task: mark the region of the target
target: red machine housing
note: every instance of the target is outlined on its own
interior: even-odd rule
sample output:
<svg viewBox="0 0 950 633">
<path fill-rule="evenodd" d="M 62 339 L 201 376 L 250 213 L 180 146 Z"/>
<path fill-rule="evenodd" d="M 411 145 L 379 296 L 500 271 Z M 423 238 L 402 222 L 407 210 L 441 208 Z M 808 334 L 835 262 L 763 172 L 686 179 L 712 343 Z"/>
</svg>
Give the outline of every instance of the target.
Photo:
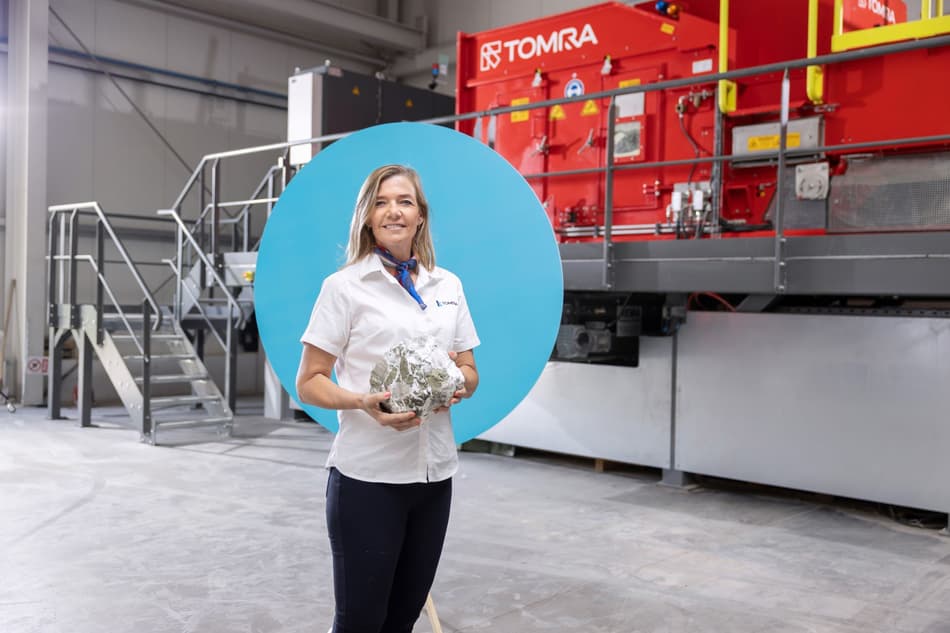
<svg viewBox="0 0 950 633">
<path fill-rule="evenodd" d="M 631 7 L 613 2 L 480 33 L 458 35 L 458 114 L 573 96 L 577 100 L 562 105 L 459 122 L 459 129 L 488 143 L 526 176 L 545 206 L 560 242 L 600 240 L 605 213 L 604 171 L 557 176 L 543 174 L 605 167 L 608 99 L 588 99 L 585 95 L 626 86 L 712 74 L 719 71 L 719 0 L 681 1 L 678 16 L 661 15 L 651 3 Z M 820 119 L 821 146 L 947 134 L 947 119 L 932 104 L 950 104 L 950 83 L 935 80 L 950 68 L 950 48 L 942 47 L 837 63 L 824 68 L 824 100 L 816 105 L 806 97 L 806 69 L 791 70 L 790 119 Z M 718 182 L 712 183 L 712 163 L 614 171 L 613 224 L 615 240 L 672 239 L 683 235 L 669 228 L 675 190 L 711 183 L 722 224 L 696 233 L 732 236 L 772 234 L 768 213 L 778 186 L 774 161 L 724 161 Z M 695 158 L 714 154 L 716 83 L 711 81 L 683 88 L 618 97 L 616 126 L 623 146 L 616 148 L 616 165 Z M 807 57 L 808 0 L 787 0 L 765 3 L 760 0 L 731 0 L 729 64 L 730 70 Z M 731 153 L 734 131 L 752 125 L 778 123 L 781 97 L 781 73 L 738 80 L 737 110 L 723 117 L 723 153 Z M 834 0 L 819 0 L 818 55 L 830 53 Z M 874 153 L 944 151 L 947 143 L 910 146 L 882 145 Z M 833 175 L 846 171 L 848 150 L 822 153 Z M 763 133 L 746 141 L 775 150 L 777 136 Z M 821 233 L 827 229 L 817 225 L 798 232 Z"/>
</svg>

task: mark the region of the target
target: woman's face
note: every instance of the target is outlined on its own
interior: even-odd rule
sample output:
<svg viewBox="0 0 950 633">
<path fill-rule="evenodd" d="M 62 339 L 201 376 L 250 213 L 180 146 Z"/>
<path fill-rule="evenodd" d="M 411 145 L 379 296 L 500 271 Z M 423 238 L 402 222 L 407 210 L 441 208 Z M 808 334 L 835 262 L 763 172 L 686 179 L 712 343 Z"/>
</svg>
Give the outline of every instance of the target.
<svg viewBox="0 0 950 633">
<path fill-rule="evenodd" d="M 399 259 L 405 260 L 411 256 L 412 243 L 416 233 L 423 221 L 417 204 L 415 188 L 409 179 L 401 175 L 395 175 L 386 179 L 381 183 L 369 217 L 368 224 L 378 245 L 388 250 Z"/>
</svg>

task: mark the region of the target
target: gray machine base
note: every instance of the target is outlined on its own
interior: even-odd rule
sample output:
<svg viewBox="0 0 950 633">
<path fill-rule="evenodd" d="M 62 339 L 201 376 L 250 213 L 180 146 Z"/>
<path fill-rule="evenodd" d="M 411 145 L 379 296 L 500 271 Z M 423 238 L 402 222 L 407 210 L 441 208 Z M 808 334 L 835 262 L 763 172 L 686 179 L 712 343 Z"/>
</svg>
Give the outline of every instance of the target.
<svg viewBox="0 0 950 633">
<path fill-rule="evenodd" d="M 695 312 L 681 328 L 675 354 L 675 408 L 670 400 L 674 348 L 668 339 L 644 338 L 639 369 L 551 362 L 532 392 L 504 421 L 480 437 L 493 441 L 664 468 L 664 482 L 685 483 L 685 473 L 701 474 L 943 512 L 950 510 L 950 426 L 946 418 L 946 391 L 950 376 L 950 319 L 924 318 Z"/>
<path fill-rule="evenodd" d="M 680 470 L 670 469 L 663 469 L 662 473 L 662 477 L 659 483 L 664 486 L 686 490 L 693 489 L 697 487 L 692 474 Z"/>
</svg>

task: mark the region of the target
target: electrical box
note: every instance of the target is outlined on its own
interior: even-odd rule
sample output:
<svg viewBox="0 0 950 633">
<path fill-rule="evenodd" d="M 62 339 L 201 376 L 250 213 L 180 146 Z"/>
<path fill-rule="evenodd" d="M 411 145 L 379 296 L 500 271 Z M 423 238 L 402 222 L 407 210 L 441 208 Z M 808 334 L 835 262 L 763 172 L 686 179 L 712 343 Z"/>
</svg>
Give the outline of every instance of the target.
<svg viewBox="0 0 950 633">
<path fill-rule="evenodd" d="M 288 79 L 288 114 L 287 137 L 290 142 L 318 137 L 323 135 L 354 131 L 382 123 L 422 120 L 455 114 L 455 98 L 427 90 L 401 84 L 377 77 L 350 72 L 331 66 L 322 66 L 296 73 Z M 291 146 L 290 163 L 295 167 L 308 162 L 324 144 L 316 143 Z"/>
</svg>

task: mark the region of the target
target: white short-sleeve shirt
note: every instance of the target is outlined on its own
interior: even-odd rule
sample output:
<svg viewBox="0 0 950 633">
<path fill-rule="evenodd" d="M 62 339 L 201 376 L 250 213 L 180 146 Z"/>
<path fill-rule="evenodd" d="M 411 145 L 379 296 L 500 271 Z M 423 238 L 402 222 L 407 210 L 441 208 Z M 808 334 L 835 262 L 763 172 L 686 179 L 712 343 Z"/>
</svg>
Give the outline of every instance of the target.
<svg viewBox="0 0 950 633">
<path fill-rule="evenodd" d="M 427 335 L 433 336 L 445 351 L 463 352 L 475 348 L 480 343 L 458 277 L 438 266 L 431 271 L 419 266 L 415 288 L 428 308 L 423 309 L 384 266 L 378 255 L 371 254 L 361 260 L 329 276 L 324 282 L 301 340 L 334 355 L 337 359 L 334 367 L 338 383 L 342 388 L 359 393 L 368 392 L 371 369 L 393 345 L 405 340 Z M 338 415 L 340 429 L 334 440 L 326 465 L 335 467 L 346 476 L 366 481 L 392 483 L 436 482 L 449 478 L 458 470 L 458 458 L 449 411 L 433 414 L 418 427 L 402 432 L 383 426 L 362 410 L 339 410 Z"/>
</svg>

